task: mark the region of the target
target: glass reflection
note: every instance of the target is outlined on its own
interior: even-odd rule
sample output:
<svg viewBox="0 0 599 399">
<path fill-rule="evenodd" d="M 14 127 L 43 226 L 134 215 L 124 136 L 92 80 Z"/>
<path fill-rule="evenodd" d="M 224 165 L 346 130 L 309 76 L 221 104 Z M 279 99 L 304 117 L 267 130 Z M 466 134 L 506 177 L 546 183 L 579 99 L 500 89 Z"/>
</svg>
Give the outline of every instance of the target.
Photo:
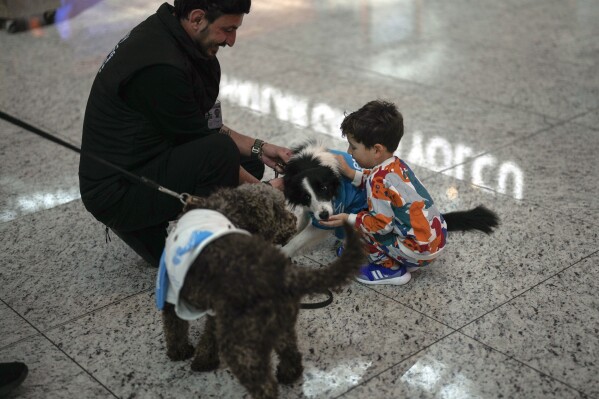
<svg viewBox="0 0 599 399">
<path fill-rule="evenodd" d="M 288 122 L 304 128 L 309 128 L 317 132 L 339 138 L 339 132 L 338 128 L 344 116 L 343 111 L 323 103 L 313 103 L 306 97 L 283 91 L 270 85 L 232 78 L 232 77 L 222 74 L 221 81 L 220 98 L 235 104 L 264 114 L 271 115 L 282 121 Z"/>
<path fill-rule="evenodd" d="M 449 366 L 437 360 L 430 358 L 423 358 L 413 365 L 400 379 L 401 383 L 413 386 L 421 390 L 433 393 L 435 397 L 446 399 L 456 399 L 481 398 L 480 394 L 476 388 L 476 384 L 459 372 L 456 374 L 454 370 Z"/>
<path fill-rule="evenodd" d="M 361 381 L 368 368 L 372 365 L 372 361 L 362 361 L 357 359 L 353 359 L 341 364 L 329 371 L 322 371 L 315 368 L 307 368 L 304 372 L 304 382 L 302 388 L 304 395 L 309 398 L 328 396 L 329 397 L 337 395 L 347 391 L 347 389 L 356 385 Z"/>
<path fill-rule="evenodd" d="M 477 157 L 471 162 L 466 162 L 480 152 L 462 143 L 454 143 L 437 135 L 426 140 L 422 132 L 416 131 L 402 140 L 396 154 L 403 157 L 407 162 L 449 175 L 501 193 L 510 195 L 517 199 L 523 199 L 524 183 L 524 173 L 516 163 L 510 160 L 500 162 L 493 156 L 489 154 Z M 280 120 L 336 138 L 340 138 L 339 126 L 344 117 L 344 112 L 340 109 L 321 102 L 313 103 L 309 98 L 285 91 L 268 84 L 234 78 L 223 74 L 221 82 L 220 98 L 242 107 L 246 107 L 260 113 L 273 116 Z"/>
<path fill-rule="evenodd" d="M 500 193 L 510 195 L 517 199 L 523 199 L 524 183 L 524 174 L 521 168 L 511 160 L 500 162 L 493 156 L 489 154 L 476 157 L 472 162 L 467 162 L 469 158 L 474 156 L 478 153 L 471 148 L 461 143 L 453 143 L 448 140 L 438 136 L 425 140 L 423 133 L 416 130 L 410 137 L 412 141 L 408 145 L 409 139 L 401 142 L 396 154 L 404 156 L 407 162 L 436 171 L 440 171 L 444 174 L 463 180 L 469 181 L 476 185 L 494 190 Z"/>
<path fill-rule="evenodd" d="M 12 204 L 9 202 L 0 213 L 0 222 L 4 222 L 12 220 L 22 215 L 33 213 L 38 211 L 52 208 L 56 206 L 64 204 L 80 198 L 79 187 L 73 187 L 65 190 L 57 190 L 53 192 L 36 192 L 19 196 Z"/>
</svg>

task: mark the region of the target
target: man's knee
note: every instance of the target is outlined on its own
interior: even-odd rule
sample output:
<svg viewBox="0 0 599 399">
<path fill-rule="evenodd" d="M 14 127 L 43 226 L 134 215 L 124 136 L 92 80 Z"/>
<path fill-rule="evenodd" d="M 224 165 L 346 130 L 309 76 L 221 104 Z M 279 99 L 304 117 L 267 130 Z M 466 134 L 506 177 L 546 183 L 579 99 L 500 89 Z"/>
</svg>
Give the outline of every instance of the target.
<svg viewBox="0 0 599 399">
<path fill-rule="evenodd" d="M 229 136 L 222 134 L 214 134 L 201 141 L 202 148 L 203 162 L 197 164 L 197 168 L 193 170 L 195 183 L 193 192 L 195 195 L 204 196 L 208 195 L 218 187 L 235 187 L 239 185 L 240 154 L 236 144 Z"/>
</svg>

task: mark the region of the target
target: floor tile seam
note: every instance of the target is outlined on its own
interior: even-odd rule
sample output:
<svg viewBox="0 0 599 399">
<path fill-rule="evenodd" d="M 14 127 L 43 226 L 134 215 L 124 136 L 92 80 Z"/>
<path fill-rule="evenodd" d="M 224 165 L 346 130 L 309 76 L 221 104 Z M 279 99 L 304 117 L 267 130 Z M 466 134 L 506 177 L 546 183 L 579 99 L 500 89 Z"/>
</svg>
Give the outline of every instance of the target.
<svg viewBox="0 0 599 399">
<path fill-rule="evenodd" d="M 459 331 L 452 329 L 452 331 L 436 340 L 430 344 L 420 349 L 415 352 L 405 356 L 400 360 L 394 363 L 372 376 L 358 384 L 352 387 L 346 391 L 334 397 L 335 399 L 340 398 L 347 394 L 353 390 L 363 385 L 367 384 L 372 380 L 380 376 L 381 375 L 413 357 L 442 341 L 455 334 L 459 334 Z"/>
<path fill-rule="evenodd" d="M 547 115 L 527 108 L 520 104 L 512 104 L 490 100 L 486 98 L 477 96 L 472 94 L 468 91 L 450 88 L 445 86 L 434 84 L 429 84 L 409 79 L 402 78 L 371 70 L 367 68 L 358 66 L 354 64 L 349 65 L 335 61 L 326 60 L 319 56 L 314 57 L 314 59 L 321 61 L 326 61 L 332 64 L 346 68 L 363 72 L 384 78 L 392 81 L 409 83 L 416 86 L 436 91 L 440 94 L 445 94 L 453 96 L 458 95 L 466 99 L 475 100 L 484 103 L 500 107 L 508 110 L 521 112 L 541 117 L 548 123 L 547 120 L 560 120 Z M 593 108 L 581 113 L 583 114 L 595 110 Z M 575 117 L 581 116 L 578 113 Z M 568 119 L 573 119 L 572 117 L 568 117 Z M 299 54 L 304 55 L 301 51 Z"/>
<path fill-rule="evenodd" d="M 41 337 L 46 341 L 53 347 L 60 352 L 93 380 L 101 386 L 116 398 L 119 398 L 112 391 L 96 378 L 86 369 L 60 348 L 58 345 L 42 332 L 38 330 L 33 326 L 31 326 L 39 332 L 34 335 L 21 339 L 13 343 L 6 346 L 0 348 L 0 353 L 5 350 L 18 344 L 32 339 Z"/>
<path fill-rule="evenodd" d="M 43 335 L 40 331 L 36 329 L 37 332 L 18 339 L 18 340 L 15 341 L 1 347 L 0 348 L 0 353 L 4 350 L 12 347 L 24 342 L 34 339 L 38 337 L 43 337 Z"/>
<path fill-rule="evenodd" d="M 556 123 L 551 125 L 545 126 L 534 132 L 527 134 L 523 137 L 516 138 L 513 140 L 503 144 L 494 147 L 475 156 L 471 157 L 460 163 L 438 171 L 438 172 L 442 173 L 454 169 L 459 166 L 463 166 L 473 162 L 478 158 L 506 148 L 522 142 L 527 141 L 538 136 L 549 132 L 554 129 L 561 127 L 569 123 L 580 115 L 575 116 L 565 120 L 561 120 Z"/>
<path fill-rule="evenodd" d="M 52 346 L 53 346 L 72 362 L 74 364 L 78 367 L 94 381 L 101 386 L 115 398 L 120 398 L 114 392 L 103 383 L 94 376 L 92 372 L 88 370 L 82 365 L 67 353 L 56 343 L 42 332 L 41 334 L 45 339 L 49 341 Z"/>
<path fill-rule="evenodd" d="M 115 397 L 119 397 L 98 380 L 86 369 L 80 364 L 76 361 L 63 350 L 41 330 L 37 327 L 29 320 L 22 315 L 14 309 L 2 299 L 2 303 L 6 306 L 25 322 L 38 333 L 30 335 L 10 344 L 0 348 L 0 353 L 4 350 L 8 348 L 16 346 L 20 343 L 35 339 L 36 338 L 41 337 L 52 345 L 56 349 L 69 359 L 70 361 L 76 365 L 91 378 Z"/>
<path fill-rule="evenodd" d="M 572 123 L 578 126 L 589 129 L 594 131 L 599 132 L 599 126 L 594 126 L 588 125 L 584 123 L 580 122 L 573 121 L 570 123 Z M 594 112 L 592 111 L 591 111 L 589 112 Z"/>
<path fill-rule="evenodd" d="M 468 91 L 463 89 L 450 87 L 436 84 L 428 84 L 409 79 L 401 78 L 375 71 L 370 70 L 363 67 L 358 67 L 354 65 L 354 69 L 360 70 L 399 82 L 406 82 L 425 88 L 432 89 L 439 92 L 441 94 L 445 93 L 452 96 L 458 95 L 464 99 L 475 100 L 484 103 L 500 107 L 508 110 L 520 112 L 536 116 L 541 117 L 545 120 L 555 120 L 556 118 L 550 116 L 536 111 L 523 104 L 513 104 L 496 101 L 475 95 Z M 337 65 L 342 65 L 347 68 L 346 64 L 337 63 Z M 584 112 L 592 111 L 595 108 L 591 108 Z M 571 117 L 566 118 L 571 120 Z M 578 117 L 580 113 L 575 116 Z M 334 60 L 332 63 L 336 63 Z"/>
<path fill-rule="evenodd" d="M 502 107 L 506 109 L 516 111 L 543 118 L 545 121 L 550 120 L 570 120 L 581 115 L 582 114 L 575 114 L 575 116 L 567 116 L 564 118 L 556 118 L 534 110 L 525 104 L 517 103 L 512 104 L 490 100 L 486 98 L 475 95 L 463 89 L 451 89 L 445 86 L 440 86 L 439 90 L 446 90 L 454 95 L 457 94 L 463 97 Z M 594 109 L 595 108 L 590 108 L 581 113 L 583 114 Z"/>
<path fill-rule="evenodd" d="M 150 288 L 124 298 L 93 310 L 84 314 L 44 330 L 43 331 L 34 326 L 32 323 L 25 319 L 24 320 L 39 333 L 27 338 L 28 339 L 32 339 L 32 337 L 42 337 L 74 364 L 78 367 L 94 381 L 101 386 L 115 398 L 120 398 L 112 390 L 94 376 L 92 372 L 88 370 L 62 349 L 56 342 L 46 335 L 46 333 L 52 330 L 84 317 L 102 310 L 112 305 L 118 304 L 131 298 L 151 291 L 153 289 Z M 23 339 L 18 341 L 19 342 L 25 341 L 27 339 Z M 22 318 L 23 318 L 20 314 L 16 313 Z M 4 349 L 6 348 L 0 348 L 0 351 Z"/>
<path fill-rule="evenodd" d="M 455 164 L 451 166 L 437 171 L 419 165 L 415 165 L 433 172 L 433 175 L 425 177 L 421 179 L 423 182 L 434 178 L 441 174 L 443 175 L 450 176 L 445 174 L 445 173 L 458 167 L 467 165 L 474 162 L 478 158 L 488 155 L 501 150 L 518 143 L 529 140 L 533 138 L 548 132 L 555 128 L 560 127 L 568 123 L 576 123 L 571 121 L 571 120 L 579 116 L 576 116 L 549 126 L 544 127 L 535 132 L 529 134 L 525 137 L 521 137 L 504 144 L 494 147 L 475 156 L 471 157 L 460 163 Z M 506 194 L 501 193 L 489 187 L 481 186 L 466 180 L 455 178 L 458 180 L 466 182 L 477 187 L 484 188 L 494 192 L 494 193 L 511 198 L 514 198 Z"/>
<path fill-rule="evenodd" d="M 568 216 L 572 221 L 576 221 L 593 226 L 599 227 L 599 220 L 595 221 L 595 219 L 589 218 L 586 219 L 579 216 L 579 213 L 573 213 L 567 214 L 561 211 L 559 214 L 563 216 Z M 543 204 L 543 203 L 532 200 L 527 201 L 534 205 L 553 213 L 557 213 L 555 209 Z M 499 193 L 499 194 L 506 195 L 506 194 Z M 525 201 L 523 200 L 517 200 L 520 201 Z"/>
<path fill-rule="evenodd" d="M 538 282 L 519 293 L 497 305 L 493 308 L 489 310 L 460 327 L 456 328 L 456 330 L 463 333 L 463 330 L 477 321 L 485 317 L 491 313 L 521 297 L 528 293 L 534 289 L 544 284 L 548 281 L 554 278 L 558 275 L 571 268 L 581 263 L 585 260 L 599 254 L 599 250 L 596 251 L 584 256 L 578 260 L 567 266 L 552 274 L 546 278 Z"/>
<path fill-rule="evenodd" d="M 491 187 L 479 185 L 468 180 L 459 179 L 443 173 L 463 164 L 460 164 L 453 167 L 436 172 L 429 169 L 433 174 L 421 179 L 422 182 L 427 182 L 432 180 L 440 175 L 451 177 L 464 183 L 475 187 L 493 192 L 494 195 L 519 202 L 523 204 L 527 204 L 541 208 L 553 213 L 557 213 L 554 208 L 551 208 L 547 206 L 535 199 L 527 198 L 518 199 L 507 193 L 502 193 Z M 599 226 L 599 221 L 590 220 L 581 218 L 577 213 L 567 214 L 561 211 L 560 216 L 569 216 L 574 221 L 578 221 L 593 226 Z"/>
<path fill-rule="evenodd" d="M 102 306 L 93 310 L 54 325 L 43 329 L 39 328 L 28 319 L 22 315 L 2 299 L 0 301 L 32 328 L 37 332 L 33 334 L 30 334 L 7 345 L 0 347 L 0 351 L 17 344 L 39 336 L 48 337 L 44 334 L 53 330 L 103 310 L 108 307 L 118 304 L 139 295 L 152 291 L 154 288 L 149 288 L 130 295 L 121 299 Z"/>
<path fill-rule="evenodd" d="M 43 334 L 47 333 L 74 322 L 81 319 L 95 314 L 115 305 L 120 304 L 138 296 L 151 292 L 155 288 L 148 288 L 120 299 L 101 306 L 92 310 L 64 321 L 52 326 L 51 326 L 39 331 Z"/>
<path fill-rule="evenodd" d="M 527 368 L 532 370 L 548 378 L 553 381 L 555 381 L 583 395 L 583 397 L 589 396 L 587 393 L 554 376 L 535 367 L 515 357 L 515 355 L 511 355 L 480 340 L 467 334 L 462 331 L 456 331 L 460 334 L 468 338 L 473 340 L 495 352 L 499 353 L 507 358 L 506 360 L 511 360 L 516 362 Z"/>
<path fill-rule="evenodd" d="M 0 300 L 3 304 L 19 318 L 21 319 L 32 328 L 36 331 L 36 333 L 30 334 L 22 338 L 21 338 L 14 342 L 4 346 L 0 347 L 0 351 L 17 344 L 39 336 L 43 336 L 42 331 L 30 321 L 13 308 L 12 306 L 2 299 Z"/>
<path fill-rule="evenodd" d="M 367 288 L 382 296 L 395 302 L 406 308 L 419 314 L 454 331 L 459 331 L 459 329 L 451 326 L 440 320 L 436 319 L 436 318 L 410 306 L 392 297 L 381 292 L 376 290 L 375 287 L 369 286 L 364 287 Z"/>
<path fill-rule="evenodd" d="M 452 178 L 465 183 L 465 184 L 489 191 L 493 193 L 494 195 L 521 202 L 528 202 L 537 205 L 533 201 L 525 199 L 518 199 L 507 193 L 502 193 L 491 187 L 480 185 L 473 182 L 471 180 L 461 179 L 445 173 L 446 172 L 463 165 L 467 164 L 469 162 L 464 162 L 466 163 L 457 164 L 449 168 L 444 169 L 440 171 L 435 171 L 430 169 L 426 169 L 434 173 L 432 175 L 422 178 L 420 182 L 428 182 L 440 176 L 444 176 Z M 484 154 L 479 155 L 483 156 Z"/>
</svg>

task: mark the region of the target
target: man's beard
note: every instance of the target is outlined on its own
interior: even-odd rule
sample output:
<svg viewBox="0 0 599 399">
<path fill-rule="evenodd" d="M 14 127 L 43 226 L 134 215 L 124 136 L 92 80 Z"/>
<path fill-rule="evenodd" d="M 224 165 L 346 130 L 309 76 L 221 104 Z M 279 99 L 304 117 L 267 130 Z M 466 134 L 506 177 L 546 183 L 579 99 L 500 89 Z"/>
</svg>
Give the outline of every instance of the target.
<svg viewBox="0 0 599 399">
<path fill-rule="evenodd" d="M 211 44 L 213 45 L 204 46 L 200 46 L 200 52 L 205 56 L 208 58 L 215 58 L 218 51 L 219 47 L 224 47 L 224 44 Z"/>
<path fill-rule="evenodd" d="M 196 46 L 202 55 L 208 58 L 215 58 L 218 50 L 218 47 L 222 46 L 226 43 L 219 44 L 214 42 L 210 42 L 206 43 L 203 39 L 204 39 L 209 35 L 206 33 L 205 37 L 201 37 L 196 40 Z M 200 33 L 204 33 L 208 31 L 209 27 L 205 27 Z"/>
</svg>

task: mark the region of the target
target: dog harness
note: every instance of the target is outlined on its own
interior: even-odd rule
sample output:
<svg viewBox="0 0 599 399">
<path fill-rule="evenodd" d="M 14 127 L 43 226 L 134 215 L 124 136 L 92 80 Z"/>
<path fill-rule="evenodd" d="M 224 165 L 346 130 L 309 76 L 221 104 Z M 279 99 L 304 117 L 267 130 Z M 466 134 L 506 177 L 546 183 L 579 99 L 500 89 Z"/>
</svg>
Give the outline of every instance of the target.
<svg viewBox="0 0 599 399">
<path fill-rule="evenodd" d="M 368 208 L 366 193 L 364 188 L 357 187 L 346 177 L 342 176 L 339 188 L 332 201 L 333 211 L 334 214 L 345 213 L 355 214 Z M 335 229 L 335 236 L 340 239 L 344 239 L 344 231 L 343 227 L 326 227 L 320 224 L 313 214 L 311 214 L 312 221 L 312 225 L 321 229 Z M 353 170 L 362 171 L 360 167 L 350 154 L 336 150 L 329 150 L 331 153 L 344 156 L 346 162 Z"/>
<path fill-rule="evenodd" d="M 165 302 L 175 305 L 175 311 L 178 317 L 184 320 L 194 320 L 199 318 L 209 311 L 196 308 L 179 297 L 188 270 L 202 250 L 211 242 L 225 235 L 234 233 L 252 235 L 245 230 L 238 229 L 222 214 L 213 210 L 201 209 L 194 209 L 184 214 L 179 220 L 175 228 L 171 231 L 166 240 L 165 248 L 162 255 L 156 281 L 156 306 L 162 311 Z"/>
</svg>

